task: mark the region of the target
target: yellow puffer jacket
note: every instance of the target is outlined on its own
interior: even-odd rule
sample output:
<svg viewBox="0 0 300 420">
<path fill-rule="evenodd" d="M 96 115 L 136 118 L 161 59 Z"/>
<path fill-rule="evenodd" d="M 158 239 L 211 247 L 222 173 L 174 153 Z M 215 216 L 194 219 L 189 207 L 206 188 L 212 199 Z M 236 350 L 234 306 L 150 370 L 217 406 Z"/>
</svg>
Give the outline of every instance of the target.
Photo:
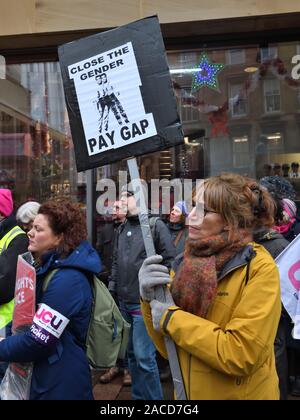
<svg viewBox="0 0 300 420">
<path fill-rule="evenodd" d="M 279 399 L 278 379 L 275 367 L 274 348 L 274 342 L 281 311 L 279 274 L 276 266 L 271 256 L 262 246 L 252 243 L 253 249 L 256 254 L 251 261 L 249 268 L 249 279 L 246 285 L 247 262 L 238 264 L 219 281 L 217 295 L 205 319 L 179 309 L 174 311 L 166 327 L 166 332 L 176 344 L 187 395 L 188 399 L 227 400 L 235 399 L 248 400 L 262 400 Z M 151 309 L 148 303 L 142 301 L 142 310 L 147 329 L 157 348 L 163 356 L 167 358 L 163 337 L 162 327 L 168 310 L 161 319 L 161 333 L 154 331 L 151 316 Z"/>
</svg>

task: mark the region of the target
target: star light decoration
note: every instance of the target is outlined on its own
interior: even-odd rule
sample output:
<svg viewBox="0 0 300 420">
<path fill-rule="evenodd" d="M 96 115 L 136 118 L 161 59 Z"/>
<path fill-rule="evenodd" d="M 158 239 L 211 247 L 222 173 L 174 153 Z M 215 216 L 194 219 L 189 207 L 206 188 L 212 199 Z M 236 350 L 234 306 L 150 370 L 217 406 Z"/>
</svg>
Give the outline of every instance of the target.
<svg viewBox="0 0 300 420">
<path fill-rule="evenodd" d="M 207 87 L 213 89 L 219 90 L 219 85 L 217 76 L 220 71 L 224 68 L 224 65 L 219 63 L 212 63 L 209 59 L 205 53 L 201 53 L 200 62 L 197 71 L 195 72 L 192 84 L 192 91 L 195 91 L 203 87 Z"/>
</svg>

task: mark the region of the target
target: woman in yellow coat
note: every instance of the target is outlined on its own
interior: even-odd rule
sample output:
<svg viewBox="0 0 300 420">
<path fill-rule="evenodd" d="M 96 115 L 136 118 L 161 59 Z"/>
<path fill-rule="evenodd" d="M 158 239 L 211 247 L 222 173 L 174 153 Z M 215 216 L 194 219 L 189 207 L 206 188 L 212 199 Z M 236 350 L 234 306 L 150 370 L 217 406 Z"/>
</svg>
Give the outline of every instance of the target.
<svg viewBox="0 0 300 420">
<path fill-rule="evenodd" d="M 189 235 L 183 257 L 177 256 L 170 291 L 173 299 L 171 303 L 161 303 L 154 299 L 154 287 L 169 283 L 170 277 L 167 268 L 159 264 L 161 260 L 161 256 L 154 256 L 145 260 L 139 274 L 143 316 L 149 333 L 161 355 L 167 357 L 163 336 L 169 335 L 176 345 L 186 392 L 188 399 L 279 399 L 279 391 L 274 356 L 274 342 L 281 311 L 279 274 L 271 255 L 261 246 L 252 242 L 252 231 L 262 226 L 272 226 L 274 207 L 272 199 L 256 182 L 235 174 L 224 174 L 204 180 L 204 189 L 196 194 L 196 204 L 189 217 Z"/>
</svg>

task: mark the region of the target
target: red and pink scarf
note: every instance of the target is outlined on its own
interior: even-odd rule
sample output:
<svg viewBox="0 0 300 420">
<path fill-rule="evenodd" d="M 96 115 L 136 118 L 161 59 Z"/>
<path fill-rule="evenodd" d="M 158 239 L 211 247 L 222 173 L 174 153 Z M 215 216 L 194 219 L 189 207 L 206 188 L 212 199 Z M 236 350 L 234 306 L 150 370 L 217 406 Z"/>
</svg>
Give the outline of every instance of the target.
<svg viewBox="0 0 300 420">
<path fill-rule="evenodd" d="M 216 295 L 217 289 L 217 282 L 218 276 L 226 263 L 236 255 L 246 244 L 241 238 L 236 236 L 233 240 L 228 241 L 228 232 L 224 233 L 200 240 L 187 239 L 184 254 L 184 260 L 174 278 L 171 285 L 171 292 L 175 303 L 184 310 L 191 313 L 202 317 L 206 316 L 210 306 Z"/>
</svg>

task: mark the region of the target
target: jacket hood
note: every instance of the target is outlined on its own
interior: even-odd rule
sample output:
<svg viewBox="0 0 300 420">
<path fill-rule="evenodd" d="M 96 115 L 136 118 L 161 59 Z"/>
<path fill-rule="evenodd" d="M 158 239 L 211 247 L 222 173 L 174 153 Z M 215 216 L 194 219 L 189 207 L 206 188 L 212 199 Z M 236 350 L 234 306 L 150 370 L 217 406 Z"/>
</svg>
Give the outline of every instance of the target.
<svg viewBox="0 0 300 420">
<path fill-rule="evenodd" d="M 102 264 L 99 256 L 96 250 L 86 241 L 82 241 L 79 245 L 68 257 L 61 259 L 54 253 L 47 255 L 41 268 L 40 273 L 43 273 L 51 269 L 64 267 L 73 268 L 88 272 L 95 274 L 98 274 L 102 269 Z"/>
<path fill-rule="evenodd" d="M 57 266 L 64 267 L 69 267 L 76 268 L 96 274 L 102 270 L 102 266 L 100 258 L 97 252 L 87 241 L 83 241 L 67 258 L 60 260 Z"/>
</svg>

